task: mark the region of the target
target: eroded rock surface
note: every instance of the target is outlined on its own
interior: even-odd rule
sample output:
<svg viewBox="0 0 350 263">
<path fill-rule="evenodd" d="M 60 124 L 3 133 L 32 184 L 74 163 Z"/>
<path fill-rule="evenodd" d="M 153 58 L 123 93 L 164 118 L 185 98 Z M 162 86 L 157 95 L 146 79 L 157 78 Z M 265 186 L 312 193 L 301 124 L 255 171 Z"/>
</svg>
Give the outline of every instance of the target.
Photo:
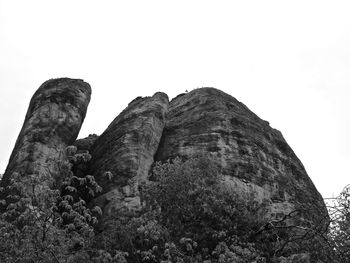
<svg viewBox="0 0 350 263">
<path fill-rule="evenodd" d="M 279 217 L 292 211 L 299 210 L 304 211 L 303 216 L 315 222 L 327 216 L 327 212 L 321 196 L 308 176 L 302 164 L 288 145 L 279 131 L 270 127 L 268 122 L 261 119 L 233 97 L 223 92 L 213 88 L 203 88 L 194 90 L 189 93 L 180 95 L 171 101 L 163 134 L 155 159 L 157 161 L 165 161 L 179 156 L 188 157 L 194 154 L 209 153 L 213 158 L 220 168 L 224 177 L 225 184 L 235 191 L 248 198 L 252 195 L 255 200 L 268 202 L 268 217 Z"/>
<path fill-rule="evenodd" d="M 243 198 L 251 198 L 267 206 L 268 211 L 261 215 L 267 218 L 280 218 L 295 211 L 299 220 L 318 226 L 328 219 L 327 212 L 322 198 L 308 176 L 301 162 L 288 145 L 279 131 L 270 127 L 268 122 L 261 119 L 240 102 L 228 94 L 213 88 L 201 88 L 178 96 L 169 103 L 167 95 L 160 92 L 151 97 L 137 98 L 112 122 L 101 136 L 94 135 L 75 141 L 85 117 L 91 94 L 91 86 L 82 80 L 64 78 L 48 80 L 40 87 L 33 96 L 21 131 L 18 137 L 0 186 L 8 186 L 16 174 L 23 178 L 33 174 L 41 186 L 59 188 L 61 179 L 60 163 L 67 160 L 66 152 L 67 146 L 74 144 L 70 149 L 74 152 L 83 153 L 90 152 L 92 160 L 77 167 L 73 171 L 76 176 L 94 175 L 96 181 L 103 189 L 102 193 L 91 201 L 90 206 L 99 205 L 103 210 L 103 217 L 113 216 L 121 209 L 139 209 L 141 205 L 139 187 L 142 182 L 148 180 L 150 168 L 155 161 L 165 161 L 179 156 L 185 158 L 198 154 L 209 154 L 220 169 L 222 176 L 222 185 L 230 191 L 236 192 Z M 279 258 L 281 262 L 310 262 L 310 257 L 308 253 Z M 1 200 L 7 192 L 1 192 Z"/>
<path fill-rule="evenodd" d="M 135 209 L 140 206 L 140 199 L 138 193 L 138 184 L 143 180 L 147 179 L 150 168 L 153 162 L 154 155 L 157 150 L 165 122 L 165 115 L 168 109 L 168 98 L 166 94 L 162 93 L 157 93 L 153 96 L 143 98 L 139 97 L 132 101 L 124 111 L 113 121 L 102 135 L 97 139 L 92 147 L 91 152 L 92 157 L 90 173 L 95 176 L 95 179 L 103 189 L 103 194 L 92 202 L 103 208 L 105 216 L 110 215 L 113 211 L 118 210 L 124 207 Z M 107 172 L 111 172 L 113 176 L 110 180 Z"/>
<path fill-rule="evenodd" d="M 2 186 L 7 186 L 15 173 L 22 177 L 33 175 L 49 187 L 53 184 L 59 185 L 59 164 L 65 160 L 65 150 L 68 145 L 73 144 L 80 130 L 82 124 L 85 117 L 91 94 L 91 90 L 90 85 L 82 80 L 76 79 L 60 78 L 62 79 L 51 79 L 42 84 L 32 97 L 25 119 L 24 123 L 17 140 L 1 183 Z"/>
</svg>

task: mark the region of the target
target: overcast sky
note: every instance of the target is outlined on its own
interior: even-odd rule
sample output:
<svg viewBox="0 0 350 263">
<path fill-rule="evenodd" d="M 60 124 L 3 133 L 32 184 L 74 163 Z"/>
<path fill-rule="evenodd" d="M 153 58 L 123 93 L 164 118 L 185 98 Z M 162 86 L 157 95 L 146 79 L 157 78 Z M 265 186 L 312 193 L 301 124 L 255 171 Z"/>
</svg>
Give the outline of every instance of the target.
<svg viewBox="0 0 350 263">
<path fill-rule="evenodd" d="M 270 122 L 271 126 L 280 130 L 289 144 L 303 163 L 309 175 L 324 198 L 337 195 L 350 180 L 350 1 L 282 1 L 239 1 L 147 0 L 137 1 L 39 0 L 0 0 L 0 173 L 4 172 L 16 139 L 21 128 L 30 99 L 37 88 L 47 79 L 59 77 L 81 78 L 90 83 L 93 90 L 92 99 L 79 138 L 92 133 L 101 134 L 108 125 L 132 99 L 138 96 L 149 96 L 158 91 L 166 92 L 171 98 L 182 92 L 204 86 L 218 88 L 232 95 L 245 104 L 260 117 Z"/>
</svg>

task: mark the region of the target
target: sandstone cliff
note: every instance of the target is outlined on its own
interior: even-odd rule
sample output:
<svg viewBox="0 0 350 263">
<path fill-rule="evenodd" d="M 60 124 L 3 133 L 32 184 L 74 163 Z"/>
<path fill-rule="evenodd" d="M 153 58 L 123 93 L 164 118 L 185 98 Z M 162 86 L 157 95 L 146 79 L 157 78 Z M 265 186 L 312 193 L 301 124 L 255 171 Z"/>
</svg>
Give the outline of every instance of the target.
<svg viewBox="0 0 350 263">
<path fill-rule="evenodd" d="M 323 201 L 307 174 L 301 162 L 288 145 L 279 131 L 270 127 L 268 122 L 262 120 L 244 105 L 231 96 L 213 88 L 201 88 L 178 96 L 169 103 L 167 95 L 163 93 L 156 93 L 153 97 L 136 98 L 109 126 L 101 136 L 93 135 L 75 142 L 79 151 L 90 151 L 92 159 L 86 172 L 95 176 L 96 180 L 103 188 L 103 193 L 92 202 L 101 205 L 107 214 L 124 206 L 136 208 L 140 205 L 137 187 L 140 181 L 147 180 L 150 168 L 154 161 L 164 161 L 180 156 L 187 158 L 194 154 L 205 153 L 210 154 L 222 171 L 224 184 L 241 195 L 252 196 L 259 202 L 268 201 L 269 205 L 268 215 L 273 217 L 285 214 L 295 210 L 312 211 L 304 215 L 312 220 L 320 220 L 326 213 Z M 81 80 L 64 79 L 47 80 L 35 93 L 30 103 L 23 127 L 19 135 L 1 184 L 6 186 L 14 173 L 21 175 L 35 174 L 39 177 L 50 177 L 52 183 L 57 180 L 58 164 L 65 159 L 65 148 L 73 143 L 78 134 L 85 116 L 91 93 L 90 86 Z M 113 178 L 109 180 L 105 172 L 113 174 Z"/>
<path fill-rule="evenodd" d="M 91 153 L 92 157 L 90 173 L 95 176 L 96 181 L 103 187 L 103 195 L 94 200 L 94 203 L 104 208 L 105 214 L 110 214 L 112 210 L 117 210 L 125 206 L 130 208 L 132 207 L 136 208 L 140 206 L 140 201 L 137 188 L 140 181 L 147 179 L 150 168 L 153 162 L 153 157 L 158 148 L 159 143 L 165 122 L 165 115 L 168 109 L 168 98 L 166 94 L 162 93 L 156 93 L 153 97 L 137 98 L 129 104 L 127 108 L 112 122 L 106 130 L 95 142 L 91 148 Z M 113 176 L 110 181 L 105 172 L 111 172 Z"/>
<path fill-rule="evenodd" d="M 17 140 L 1 182 L 1 186 L 7 186 L 15 174 L 24 177 L 28 175 L 33 175 L 43 181 L 45 185 L 59 184 L 59 164 L 65 160 L 65 150 L 67 146 L 73 144 L 77 137 L 86 114 L 91 94 L 91 88 L 86 82 L 76 79 L 61 78 L 48 80 L 40 86 L 31 99 L 24 123 Z"/>
<path fill-rule="evenodd" d="M 168 100 L 166 94 L 158 93 L 152 97 L 135 99 L 110 125 L 107 129 L 91 146 L 92 159 L 89 173 L 94 175 L 99 184 L 103 186 L 103 194 L 92 202 L 103 207 L 106 216 L 123 207 L 137 209 L 140 204 L 139 194 L 137 188 L 138 183 L 143 180 L 148 180 L 148 172 L 154 160 L 163 162 L 178 156 L 186 158 L 196 154 L 209 154 L 220 168 L 222 175 L 222 181 L 224 186 L 246 198 L 251 198 L 267 206 L 268 210 L 263 216 L 270 218 L 277 218 L 294 211 L 298 211 L 298 219 L 307 219 L 317 224 L 327 220 L 327 212 L 322 198 L 308 176 L 302 164 L 284 139 L 279 131 L 270 127 L 268 122 L 261 119 L 243 104 L 231 96 L 213 88 L 201 88 L 188 93 L 179 95 L 171 101 L 168 108 Z M 109 171 L 113 174 L 113 178 L 110 182 L 104 173 Z"/>
<path fill-rule="evenodd" d="M 327 214 L 322 198 L 308 176 L 302 164 L 284 139 L 280 132 L 270 127 L 268 122 L 261 119 L 241 103 L 231 96 L 213 88 L 203 88 L 194 90 L 189 93 L 180 95 L 171 101 L 164 131 L 155 159 L 157 161 L 163 161 L 179 156 L 189 157 L 191 155 L 201 153 L 209 153 L 217 163 L 221 170 L 224 177 L 225 184 L 235 191 L 247 197 L 251 195 L 258 201 L 269 201 L 269 216 L 278 217 L 296 210 L 303 211 L 304 216 L 315 221 L 324 219 Z M 313 215 L 319 215 L 316 220 Z"/>
<path fill-rule="evenodd" d="M 15 174 L 24 177 L 34 174 L 42 186 L 60 187 L 61 176 L 59 164 L 67 159 L 65 151 L 68 146 L 74 144 L 81 153 L 90 151 L 91 159 L 89 163 L 83 165 L 77 176 L 91 174 L 102 188 L 102 192 L 90 202 L 90 206 L 99 205 L 104 212 L 102 218 L 115 215 L 121 209 L 135 210 L 141 208 L 141 201 L 139 189 L 140 183 L 149 181 L 149 172 L 155 161 L 163 162 L 178 156 L 185 159 L 197 154 L 209 155 L 220 169 L 222 186 L 244 198 L 251 198 L 268 207 L 262 216 L 266 218 L 278 218 L 297 210 L 296 220 L 310 222 L 315 225 L 322 225 L 328 218 L 326 207 L 321 196 L 308 176 L 302 164 L 279 131 L 270 127 L 268 122 L 261 119 L 243 104 L 228 94 L 213 88 L 202 88 L 177 96 L 170 103 L 166 94 L 159 92 L 150 97 L 139 97 L 132 101 L 124 111 L 118 115 L 100 136 L 92 135 L 84 139 L 76 140 L 90 101 L 91 89 L 89 85 L 81 80 L 63 78 L 50 80 L 46 82 L 37 90 L 32 99 L 21 131 L 0 184 L 7 187 Z"/>
</svg>

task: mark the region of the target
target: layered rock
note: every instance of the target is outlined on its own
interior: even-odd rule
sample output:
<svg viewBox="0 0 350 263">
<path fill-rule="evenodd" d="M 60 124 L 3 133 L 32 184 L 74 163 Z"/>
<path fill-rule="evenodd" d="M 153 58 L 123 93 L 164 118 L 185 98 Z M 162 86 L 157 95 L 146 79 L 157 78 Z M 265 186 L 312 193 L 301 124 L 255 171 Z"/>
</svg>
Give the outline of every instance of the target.
<svg viewBox="0 0 350 263">
<path fill-rule="evenodd" d="M 93 203 L 103 208 L 104 214 L 106 216 L 125 207 L 129 209 L 137 209 L 140 205 L 140 198 L 138 192 L 138 186 L 141 181 L 146 180 L 161 138 L 165 121 L 165 117 L 168 107 L 168 98 L 166 94 L 162 93 L 157 93 L 153 96 L 143 98 L 139 97 L 132 101 L 124 111 L 114 120 L 100 137 L 96 140 L 91 149 L 91 168 L 90 173 L 95 176 L 95 179 L 103 189 L 102 195 L 95 199 Z"/>
<path fill-rule="evenodd" d="M 301 211 L 304 217 L 318 224 L 320 220 L 326 219 L 327 213 L 323 200 L 308 176 L 302 164 L 293 151 L 288 145 L 279 131 L 270 127 L 268 122 L 261 119 L 236 99 L 225 93 L 213 88 L 201 88 L 186 94 L 181 94 L 170 102 L 169 110 L 160 145 L 155 156 L 155 161 L 164 161 L 180 156 L 187 158 L 191 155 L 209 153 L 220 168 L 223 175 L 224 184 L 247 198 L 251 197 L 260 202 L 268 203 L 268 213 L 264 216 L 273 217 L 279 217 L 294 211 Z"/>
<path fill-rule="evenodd" d="M 65 153 L 66 146 L 73 144 L 80 130 L 82 124 L 85 117 L 91 94 L 91 90 L 90 85 L 82 80 L 76 79 L 61 78 L 59 79 L 51 79 L 42 84 L 32 97 L 25 119 L 24 123 L 17 140 L 1 183 L 1 186 L 7 186 L 15 175 L 22 177 L 34 175 L 38 182 L 50 187 L 54 185 L 58 187 L 61 180 L 59 177 L 60 171 L 60 163 L 66 160 Z"/>
<path fill-rule="evenodd" d="M 287 224 L 297 222 L 299 226 L 323 226 L 329 217 L 322 198 L 308 176 L 301 162 L 288 145 L 279 131 L 270 127 L 268 122 L 261 119 L 243 104 L 227 94 L 214 88 L 202 88 L 177 96 L 170 103 L 166 94 L 158 92 L 151 97 L 137 98 L 112 122 L 101 136 L 94 135 L 75 141 L 85 116 L 91 95 L 90 85 L 81 80 L 63 78 L 50 80 L 46 82 L 37 90 L 32 99 L 21 131 L 18 137 L 7 168 L 0 183 L 0 187 L 9 186 L 12 178 L 36 178 L 40 190 L 44 187 L 60 187 L 62 173 L 60 164 L 67 161 L 66 148 L 74 143 L 74 147 L 69 147 L 73 154 L 70 158 L 87 157 L 90 162 L 75 163 L 72 167 L 74 175 L 83 177 L 90 173 L 104 190 L 92 200 L 88 193 L 78 190 L 77 195 L 82 196 L 91 206 L 98 205 L 103 209 L 103 218 L 118 215 L 118 211 L 125 209 L 135 210 L 141 208 L 142 200 L 139 190 L 141 183 L 148 180 L 151 167 L 155 161 L 165 161 L 179 156 L 185 159 L 198 154 L 210 155 L 219 168 L 222 176 L 222 186 L 227 190 L 237 193 L 243 199 L 252 199 L 264 205 L 261 216 L 269 220 L 282 217 L 289 214 L 295 217 L 282 222 Z M 308 253 L 279 258 L 281 262 L 310 262 L 310 257 Z M 303 228 L 298 228 L 292 233 L 303 234 Z M 0 192 L 0 201 L 9 192 Z M 26 191 L 32 186 L 28 184 Z"/>
</svg>

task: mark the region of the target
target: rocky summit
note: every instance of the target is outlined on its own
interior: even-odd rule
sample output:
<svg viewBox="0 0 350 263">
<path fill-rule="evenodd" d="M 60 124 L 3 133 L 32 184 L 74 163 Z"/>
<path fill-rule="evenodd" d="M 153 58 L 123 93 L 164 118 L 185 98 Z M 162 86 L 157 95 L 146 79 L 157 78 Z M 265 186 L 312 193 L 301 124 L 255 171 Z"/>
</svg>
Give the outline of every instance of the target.
<svg viewBox="0 0 350 263">
<path fill-rule="evenodd" d="M 318 225 L 329 217 L 324 202 L 305 170 L 301 162 L 282 136 L 281 132 L 271 127 L 268 122 L 261 119 L 246 106 L 233 97 L 215 88 L 201 88 L 179 95 L 170 101 L 165 93 L 159 92 L 150 97 L 139 97 L 130 102 L 126 109 L 117 116 L 100 136 L 92 135 L 83 139 L 75 140 L 85 117 L 91 93 L 90 85 L 81 80 L 63 78 L 50 80 L 44 83 L 35 93 L 30 103 L 24 123 L 9 161 L 8 166 L 0 185 L 7 187 L 16 175 L 23 177 L 34 175 L 38 178 L 50 178 L 41 182 L 50 187 L 60 187 L 61 178 L 58 164 L 68 158 L 65 152 L 67 146 L 74 144 L 79 152 L 90 152 L 91 159 L 83 172 L 94 176 L 97 183 L 102 187 L 102 191 L 90 201 L 90 206 L 99 205 L 103 211 L 102 219 L 123 210 L 138 210 L 143 206 L 140 197 L 140 184 L 149 181 L 151 168 L 157 162 L 164 162 L 178 157 L 185 159 L 195 155 L 208 155 L 219 168 L 221 185 L 245 199 L 251 198 L 267 207 L 260 216 L 267 218 L 274 219 L 289 215 L 294 211 L 299 211 L 296 220 L 311 222 Z"/>
</svg>

